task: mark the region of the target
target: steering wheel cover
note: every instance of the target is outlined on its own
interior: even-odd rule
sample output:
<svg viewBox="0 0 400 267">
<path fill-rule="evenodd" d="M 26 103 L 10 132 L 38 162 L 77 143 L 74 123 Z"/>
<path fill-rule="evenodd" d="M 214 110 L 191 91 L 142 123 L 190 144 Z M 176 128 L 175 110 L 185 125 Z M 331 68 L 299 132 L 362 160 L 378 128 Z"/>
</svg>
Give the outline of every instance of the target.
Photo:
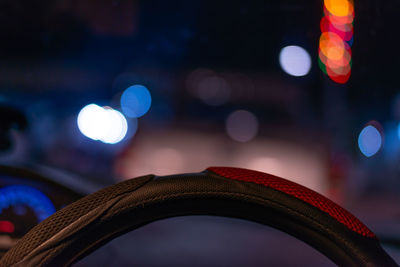
<svg viewBox="0 0 400 267">
<path fill-rule="evenodd" d="M 52 216 L 34 228 L 1 259 L 0 266 L 20 265 L 25 266 L 45 266 L 54 265 L 61 266 L 71 264 L 113 238 L 153 221 L 170 217 L 188 215 L 213 215 L 241 218 L 268 225 L 286 232 L 306 242 L 338 264 L 344 266 L 397 266 L 381 247 L 375 235 L 364 235 L 353 230 L 325 211 L 291 194 L 264 184 L 227 177 L 226 171 L 241 172 L 246 177 L 252 177 L 255 173 L 248 170 L 232 168 L 212 168 L 201 173 L 178 175 L 162 177 L 150 176 L 141 177 L 106 188 L 75 202 Z M 295 187 L 305 188 L 277 177 L 267 175 L 266 179 L 280 179 Z M 331 201 L 310 190 L 321 198 L 317 201 L 331 204 Z M 353 221 L 355 217 L 346 211 L 349 215 L 348 219 Z M 217 170 L 225 170 L 224 174 Z M 360 225 L 358 219 L 355 224 Z"/>
</svg>

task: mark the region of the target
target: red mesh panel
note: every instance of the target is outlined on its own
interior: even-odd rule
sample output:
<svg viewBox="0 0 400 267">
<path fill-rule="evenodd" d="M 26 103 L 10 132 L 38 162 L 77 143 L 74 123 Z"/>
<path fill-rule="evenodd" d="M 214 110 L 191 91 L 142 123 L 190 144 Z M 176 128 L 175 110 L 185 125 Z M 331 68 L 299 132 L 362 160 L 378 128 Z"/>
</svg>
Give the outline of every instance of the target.
<svg viewBox="0 0 400 267">
<path fill-rule="evenodd" d="M 330 200 L 319 194 L 305 187 L 290 181 L 268 174 L 256 171 L 238 168 L 222 167 L 211 167 L 206 170 L 208 170 L 223 177 L 235 180 L 255 183 L 263 185 L 287 194 L 297 198 L 327 213 L 341 223 L 351 230 L 366 237 L 376 238 L 375 234 L 370 230 L 366 226 L 350 213 Z"/>
</svg>

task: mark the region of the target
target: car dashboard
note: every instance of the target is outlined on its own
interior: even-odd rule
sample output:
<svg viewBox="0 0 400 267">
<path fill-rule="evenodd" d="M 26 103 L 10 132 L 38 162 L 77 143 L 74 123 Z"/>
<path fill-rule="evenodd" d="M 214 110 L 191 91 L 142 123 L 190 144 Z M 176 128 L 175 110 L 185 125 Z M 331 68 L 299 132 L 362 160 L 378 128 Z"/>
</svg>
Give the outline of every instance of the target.
<svg viewBox="0 0 400 267">
<path fill-rule="evenodd" d="M 24 169 L 12 167 L 0 166 L 0 258 L 10 248 L 26 233 L 36 225 L 60 209 L 82 197 L 84 195 L 69 188 L 54 182 L 33 172 Z"/>
</svg>

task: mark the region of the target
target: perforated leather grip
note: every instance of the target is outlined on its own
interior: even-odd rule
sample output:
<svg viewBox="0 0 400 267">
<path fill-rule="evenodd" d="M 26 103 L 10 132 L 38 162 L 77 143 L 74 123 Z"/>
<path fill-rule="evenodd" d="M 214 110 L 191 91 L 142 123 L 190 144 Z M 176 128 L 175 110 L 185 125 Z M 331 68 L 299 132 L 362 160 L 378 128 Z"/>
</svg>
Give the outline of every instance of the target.
<svg viewBox="0 0 400 267">
<path fill-rule="evenodd" d="M 338 205 L 321 195 L 312 190 L 293 182 L 268 174 L 256 171 L 237 168 L 221 167 L 210 167 L 208 170 L 223 177 L 235 180 L 254 183 L 266 186 L 287 194 L 305 202 L 328 214 L 339 222 L 351 230 L 365 237 L 376 238 L 375 234 L 354 216 L 350 213 Z"/>
<path fill-rule="evenodd" d="M 165 218 L 186 215 L 211 215 L 241 218 L 272 226 L 300 239 L 314 247 L 340 266 L 397 266 L 381 247 L 375 235 L 363 224 L 351 214 L 331 201 L 315 192 L 302 186 L 268 174 L 238 168 L 212 167 L 201 173 L 158 177 L 151 175 L 134 179 L 106 188 L 79 200 L 56 213 L 34 228 L 17 243 L 0 261 L 0 266 L 60 266 L 69 265 L 88 254 L 95 249 L 114 238 L 150 222 Z"/>
</svg>

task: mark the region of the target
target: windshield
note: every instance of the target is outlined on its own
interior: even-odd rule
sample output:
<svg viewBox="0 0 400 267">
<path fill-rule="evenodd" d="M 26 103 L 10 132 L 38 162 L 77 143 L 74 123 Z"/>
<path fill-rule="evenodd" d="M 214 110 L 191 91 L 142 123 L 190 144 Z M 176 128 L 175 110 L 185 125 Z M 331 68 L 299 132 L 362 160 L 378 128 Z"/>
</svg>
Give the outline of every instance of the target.
<svg viewBox="0 0 400 267">
<path fill-rule="evenodd" d="M 398 49 L 398 1 L 261 1 L 203 1 L 65 0 L 41 1 L 7 0 L 1 2 L 0 25 L 0 98 L 2 107 L 16 109 L 26 117 L 27 127 L 16 128 L 2 138 L 10 141 L 0 158 L 2 164 L 52 169 L 62 173 L 64 183 L 88 182 L 87 193 L 100 187 L 150 173 L 161 175 L 201 171 L 210 166 L 233 166 L 263 171 L 295 181 L 319 192 L 347 208 L 364 221 L 385 241 L 400 237 L 399 221 L 400 99 L 397 73 L 400 56 Z M 5 122 L 10 116 L 8 111 L 1 115 Z"/>
</svg>

